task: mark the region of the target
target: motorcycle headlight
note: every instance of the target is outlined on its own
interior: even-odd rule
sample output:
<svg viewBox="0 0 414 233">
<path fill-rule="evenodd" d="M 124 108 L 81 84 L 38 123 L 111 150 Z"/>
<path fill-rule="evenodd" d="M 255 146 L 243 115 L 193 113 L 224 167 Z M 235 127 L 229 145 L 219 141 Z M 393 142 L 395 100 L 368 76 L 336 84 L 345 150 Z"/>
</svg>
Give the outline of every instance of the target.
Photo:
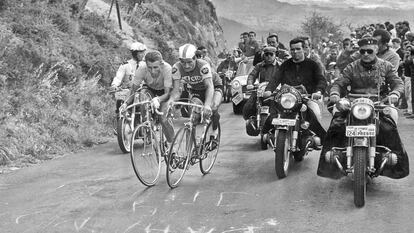
<svg viewBox="0 0 414 233">
<path fill-rule="evenodd" d="M 355 116 L 357 119 L 362 120 L 366 119 L 371 115 L 372 111 L 372 107 L 368 105 L 364 104 L 359 104 L 354 106 L 352 112 L 354 117 Z"/>
<path fill-rule="evenodd" d="M 233 89 L 237 89 L 241 86 L 239 81 L 233 81 L 232 83 L 232 87 Z"/>
<path fill-rule="evenodd" d="M 281 104 L 283 108 L 288 109 L 289 109 L 293 108 L 297 101 L 297 99 L 294 95 L 290 93 L 285 93 L 287 94 L 282 94 L 281 100 Z"/>
</svg>

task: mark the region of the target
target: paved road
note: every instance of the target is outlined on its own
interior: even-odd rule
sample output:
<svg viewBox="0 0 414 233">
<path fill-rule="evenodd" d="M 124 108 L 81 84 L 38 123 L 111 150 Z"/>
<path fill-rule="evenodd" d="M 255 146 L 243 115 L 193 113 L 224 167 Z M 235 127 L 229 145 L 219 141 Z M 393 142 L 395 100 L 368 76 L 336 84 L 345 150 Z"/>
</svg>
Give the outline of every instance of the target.
<svg viewBox="0 0 414 233">
<path fill-rule="evenodd" d="M 243 118 L 231 114 L 231 106 L 227 103 L 222 110 L 222 145 L 217 162 L 211 174 L 202 177 L 197 165 L 190 169 L 180 186 L 172 191 L 167 185 L 164 174 L 156 187 L 146 188 L 136 179 L 131 166 L 129 156 L 120 153 L 115 140 L 88 152 L 70 155 L 11 173 L 0 175 L 0 232 L 113 232 L 117 233 L 132 232 L 203 232 L 207 233 L 222 232 L 414 232 L 414 175 L 398 181 L 379 177 L 368 188 L 366 207 L 358 209 L 354 207 L 352 184 L 348 178 L 337 181 L 321 178 L 315 175 L 319 153 L 312 152 L 303 162 L 294 164 L 287 178 L 280 180 L 275 176 L 274 165 L 274 156 L 271 150 L 259 151 L 258 138 L 245 136 Z M 414 152 L 413 136 L 414 120 L 401 119 L 399 126 L 405 144 L 409 152 Z M 327 114 L 325 120 L 325 126 L 330 118 Z"/>
</svg>

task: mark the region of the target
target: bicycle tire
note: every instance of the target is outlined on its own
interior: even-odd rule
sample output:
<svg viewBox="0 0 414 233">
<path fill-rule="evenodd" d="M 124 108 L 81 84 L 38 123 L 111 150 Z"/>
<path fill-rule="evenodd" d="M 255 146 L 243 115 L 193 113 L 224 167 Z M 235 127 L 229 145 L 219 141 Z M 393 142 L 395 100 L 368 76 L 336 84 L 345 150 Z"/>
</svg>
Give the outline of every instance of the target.
<svg viewBox="0 0 414 233">
<path fill-rule="evenodd" d="M 122 117 L 124 118 L 119 118 L 117 124 L 117 138 L 118 144 L 120 148 L 123 153 L 128 153 L 130 152 L 131 138 L 131 131 L 132 131 L 131 127 L 126 118 Z M 129 129 L 128 131 L 126 130 Z"/>
<path fill-rule="evenodd" d="M 134 131 L 132 137 L 132 141 L 130 149 L 131 162 L 135 173 L 140 182 L 146 186 L 150 187 L 155 185 L 157 182 L 160 174 L 161 168 L 161 154 L 158 140 L 154 132 L 149 125 L 145 124 L 140 124 Z"/>
<path fill-rule="evenodd" d="M 211 140 L 210 136 L 214 136 L 213 135 L 209 133 L 212 133 L 212 121 L 207 125 L 202 142 L 201 157 L 199 162 L 200 170 L 204 175 L 208 174 L 210 172 L 213 167 L 217 157 L 220 145 L 221 133 L 221 128 L 219 123 L 218 125 L 217 131 L 217 136 L 215 139 L 215 141 L 211 141 Z M 211 147 L 216 147 L 212 150 L 211 151 Z"/>
<path fill-rule="evenodd" d="M 176 188 L 183 178 L 186 171 L 187 170 L 192 153 L 194 145 L 194 136 L 190 130 L 190 129 L 186 127 L 182 127 L 176 134 L 172 142 L 171 147 L 169 151 L 166 164 L 167 164 L 166 169 L 166 176 L 168 185 L 172 188 Z"/>
</svg>

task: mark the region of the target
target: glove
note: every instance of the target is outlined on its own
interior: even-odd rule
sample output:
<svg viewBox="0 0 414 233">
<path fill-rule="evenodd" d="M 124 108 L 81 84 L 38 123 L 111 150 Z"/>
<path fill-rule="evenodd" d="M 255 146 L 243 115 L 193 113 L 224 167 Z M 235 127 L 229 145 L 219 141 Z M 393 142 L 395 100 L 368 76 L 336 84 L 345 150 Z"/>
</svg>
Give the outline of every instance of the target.
<svg viewBox="0 0 414 233">
<path fill-rule="evenodd" d="M 394 104 L 397 103 L 399 99 L 398 95 L 395 94 L 391 94 L 388 96 L 388 100 L 390 104 Z"/>
<path fill-rule="evenodd" d="M 151 103 L 154 107 L 155 109 L 159 109 L 160 105 L 160 102 L 158 97 L 156 97 L 152 99 Z"/>
<path fill-rule="evenodd" d="M 332 95 L 330 95 L 330 102 L 336 103 L 337 102 L 341 99 L 340 98 L 338 95 L 334 94 Z"/>
<path fill-rule="evenodd" d="M 322 95 L 320 91 L 313 93 L 311 97 L 313 98 L 311 99 L 318 100 L 322 98 Z"/>
<path fill-rule="evenodd" d="M 250 84 L 249 84 L 246 86 L 247 90 L 251 90 L 254 89 L 254 86 Z"/>
</svg>

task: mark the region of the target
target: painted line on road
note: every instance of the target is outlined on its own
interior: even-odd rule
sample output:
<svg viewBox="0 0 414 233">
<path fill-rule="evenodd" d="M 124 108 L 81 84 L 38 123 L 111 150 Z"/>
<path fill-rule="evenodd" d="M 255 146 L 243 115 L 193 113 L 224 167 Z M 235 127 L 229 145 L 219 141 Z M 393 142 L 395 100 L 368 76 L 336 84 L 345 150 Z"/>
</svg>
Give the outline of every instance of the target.
<svg viewBox="0 0 414 233">
<path fill-rule="evenodd" d="M 135 223 L 128 227 L 123 233 L 126 233 L 137 225 L 139 225 L 141 221 L 139 221 Z"/>
<path fill-rule="evenodd" d="M 153 224 L 149 224 L 145 229 L 145 232 L 148 233 L 152 232 L 153 231 L 160 231 L 164 233 L 169 233 L 170 231 L 170 225 L 169 225 L 164 229 L 152 229 L 151 226 Z"/>
<path fill-rule="evenodd" d="M 36 212 L 27 214 L 18 216 L 15 221 L 16 224 L 19 224 L 20 219 L 27 216 L 32 215 L 38 214 L 43 212 L 42 211 L 38 211 Z"/>
<path fill-rule="evenodd" d="M 82 224 L 78 227 L 76 219 L 74 222 L 74 225 L 77 232 L 79 232 L 79 230 L 81 230 L 87 223 L 90 219 L 92 217 L 89 217 L 83 221 Z"/>
<path fill-rule="evenodd" d="M 188 229 L 190 233 L 212 233 L 215 229 L 216 228 L 212 228 L 208 231 L 204 230 L 207 228 L 204 226 L 198 229 L 199 230 L 194 230 L 190 227 L 186 228 Z"/>
<path fill-rule="evenodd" d="M 217 206 L 234 206 L 238 204 L 233 204 L 221 205 L 222 200 L 223 202 L 224 194 L 241 194 L 253 196 L 255 195 L 249 193 L 243 192 L 221 192 L 220 195 L 220 197 L 216 205 Z"/>
</svg>

